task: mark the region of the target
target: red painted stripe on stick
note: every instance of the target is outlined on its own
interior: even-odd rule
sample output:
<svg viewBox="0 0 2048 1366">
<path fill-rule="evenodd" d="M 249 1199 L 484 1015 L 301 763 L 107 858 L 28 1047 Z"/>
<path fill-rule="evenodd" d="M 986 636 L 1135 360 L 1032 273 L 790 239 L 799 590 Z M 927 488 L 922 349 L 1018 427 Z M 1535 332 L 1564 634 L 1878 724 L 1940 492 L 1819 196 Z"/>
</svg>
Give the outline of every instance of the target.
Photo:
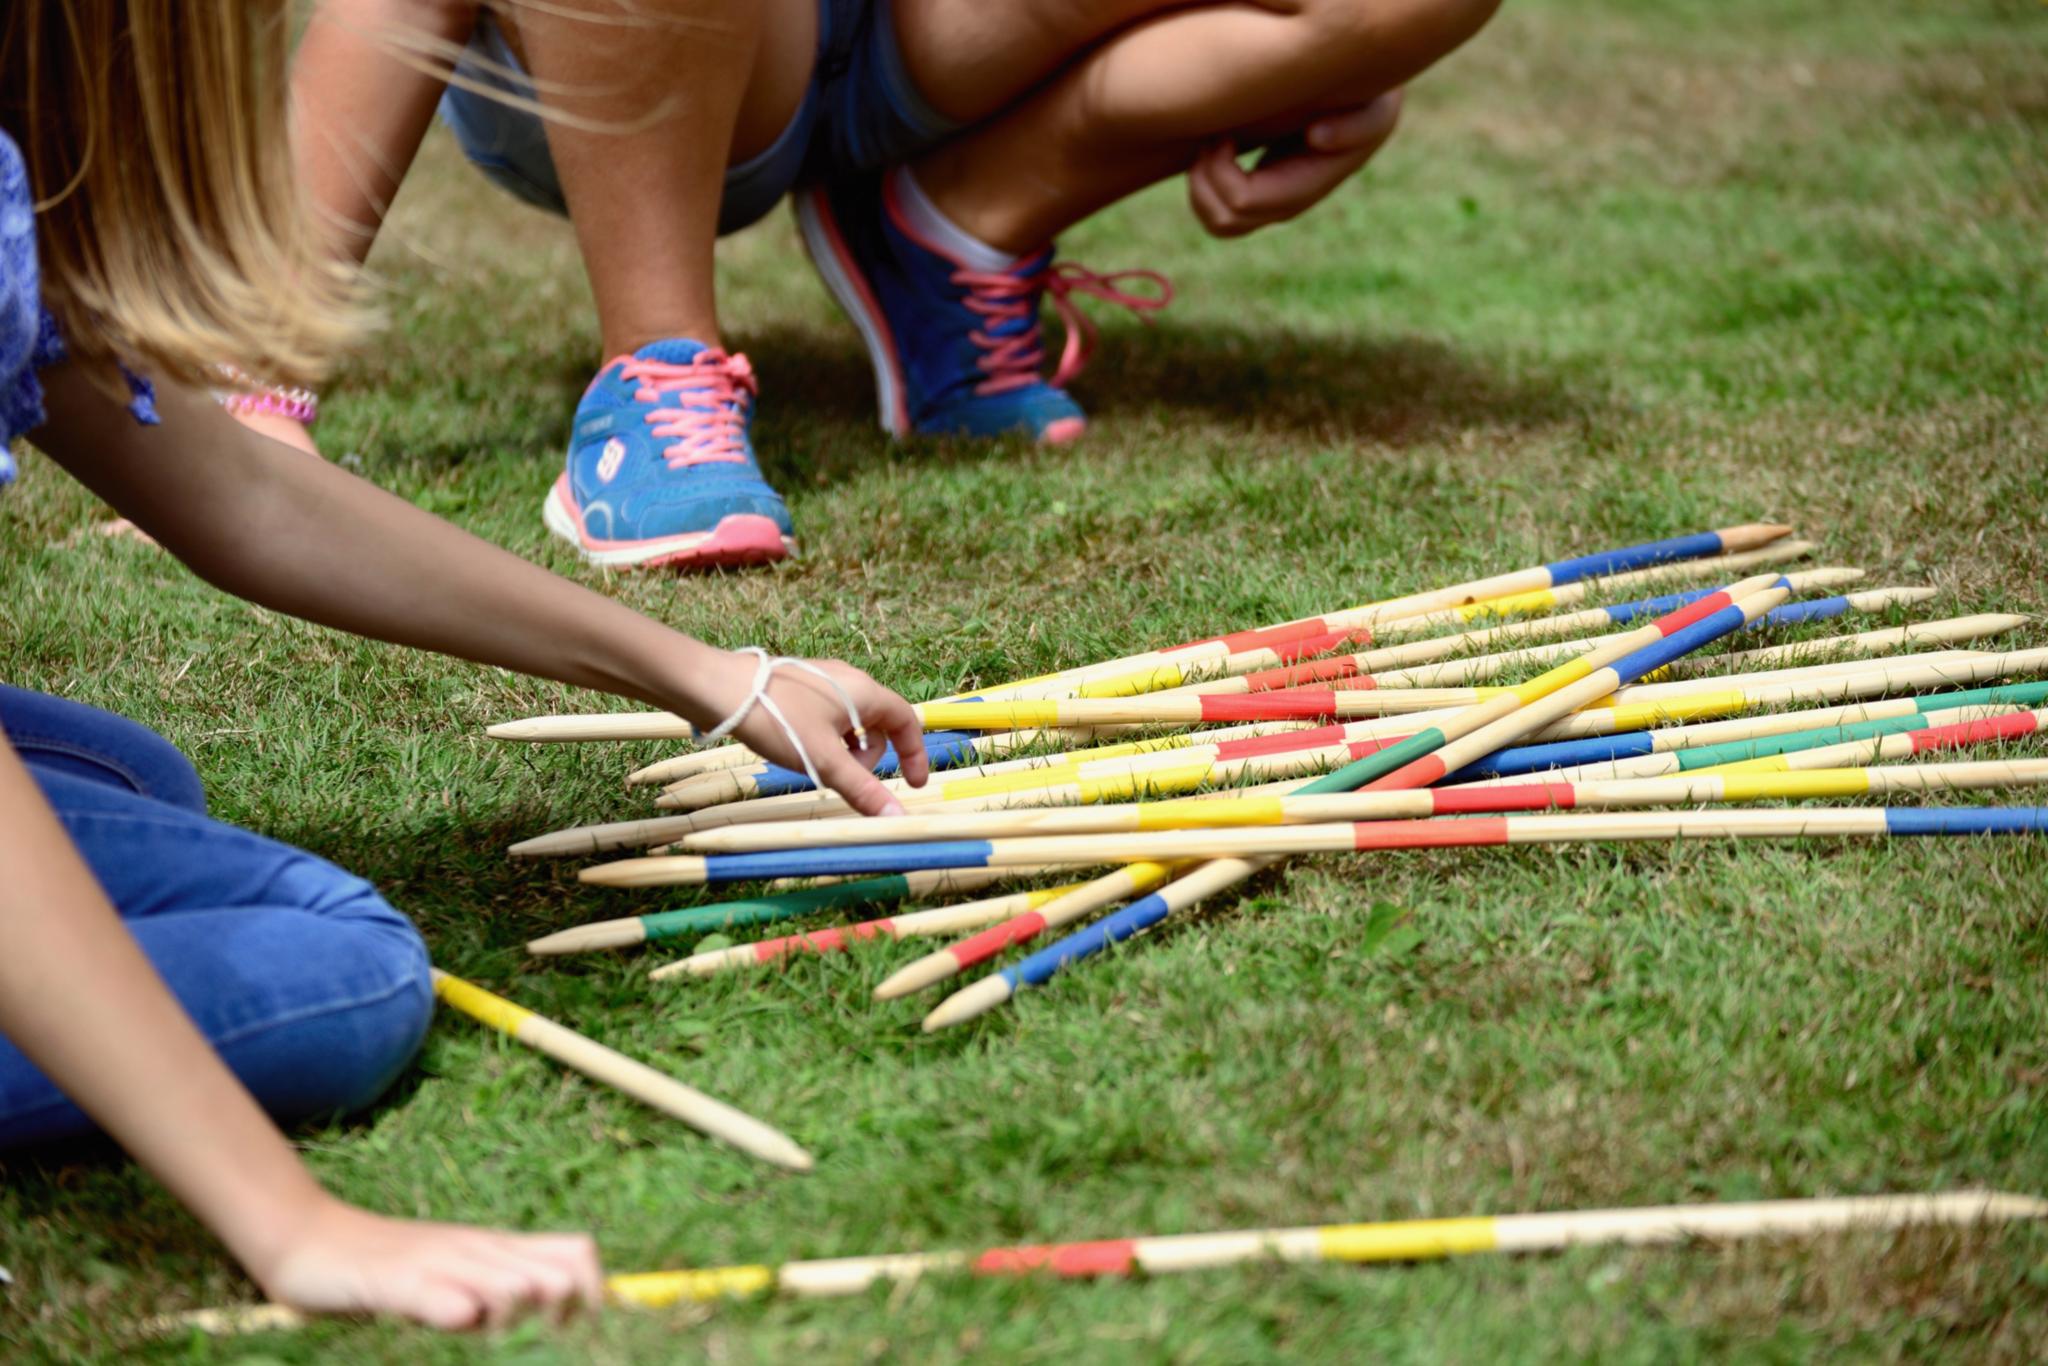
<svg viewBox="0 0 2048 1366">
<path fill-rule="evenodd" d="M 1471 789 L 1443 789 L 1434 792 L 1434 812 L 1438 815 L 1461 815 L 1509 810 L 1571 809 L 1576 805 L 1576 787 L 1569 783 L 1547 783 Z"/>
<path fill-rule="evenodd" d="M 1047 926 L 1044 916 L 1036 911 L 1031 911 L 978 933 L 956 944 L 949 950 L 958 965 L 964 968 L 980 962 L 1036 935 Z"/>
<path fill-rule="evenodd" d="M 1732 604 L 1733 600 L 1724 589 L 1701 598 L 1654 622 L 1662 635 L 1667 638 L 1677 632 Z"/>
<path fill-rule="evenodd" d="M 844 927 L 824 929 L 806 934 L 785 936 L 759 942 L 753 946 L 757 960 L 764 963 L 792 953 L 805 952 L 832 952 L 842 950 L 855 940 L 869 940 L 885 935 L 893 937 L 894 919 L 885 918 Z"/>
<path fill-rule="evenodd" d="M 1249 696 L 1225 695 L 1204 695 L 1199 697 L 1201 720 L 1206 722 L 1320 718 L 1335 715 L 1334 693 L 1329 690 L 1304 689 L 1293 692 L 1274 692 Z"/>
<path fill-rule="evenodd" d="M 1358 677 L 1359 669 L 1356 657 L 1346 656 L 1338 659 L 1316 660 L 1251 672 L 1241 676 L 1248 692 L 1262 692 L 1292 688 L 1303 684 Z"/>
<path fill-rule="evenodd" d="M 1906 733 L 1912 741 L 1911 750 L 1916 754 L 1932 750 L 1959 747 L 1988 740 L 2021 736 L 2033 733 L 2039 728 L 2037 719 L 2029 711 Z"/>
<path fill-rule="evenodd" d="M 1370 644 L 1371 631 L 1355 630 L 1328 633 L 1291 642 L 1276 648 L 1274 652 L 1282 662 L 1289 663 L 1325 653 L 1344 646 Z"/>
<path fill-rule="evenodd" d="M 1059 1276 L 1079 1278 L 1106 1275 L 1126 1275 L 1136 1271 L 1138 1243 L 1134 1238 L 1103 1241 L 990 1249 L 975 1259 L 971 1267 L 975 1275 L 1016 1275 L 1048 1270 Z"/>
<path fill-rule="evenodd" d="M 1447 775 L 1448 770 L 1440 757 L 1433 753 L 1419 757 L 1393 772 L 1366 784 L 1361 790 L 1368 792 L 1386 790 L 1407 790 L 1431 785 Z"/>
<path fill-rule="evenodd" d="M 1492 846 L 1506 844 L 1509 838 L 1509 824 L 1506 818 L 1439 821 L 1354 822 L 1354 848 L 1361 851 L 1474 846 Z"/>
<path fill-rule="evenodd" d="M 1344 741 L 1344 726 L 1333 724 L 1304 731 L 1293 731 L 1220 742 L 1216 746 L 1215 758 L 1219 761 L 1248 757 L 1270 755 L 1340 743 Z"/>
<path fill-rule="evenodd" d="M 1382 737 L 1369 737 L 1363 740 L 1353 742 L 1348 746 L 1350 757 L 1353 761 L 1410 739 L 1413 735 L 1394 735 Z"/>
<path fill-rule="evenodd" d="M 1289 643 L 1322 634 L 1329 634 L 1333 629 L 1325 617 L 1317 617 L 1300 622 L 1260 629 L 1253 629 L 1195 641 L 1165 652 L 1169 655 L 1191 648 L 1215 644 L 1222 644 L 1229 654 L 1255 649 L 1278 648 Z"/>
</svg>

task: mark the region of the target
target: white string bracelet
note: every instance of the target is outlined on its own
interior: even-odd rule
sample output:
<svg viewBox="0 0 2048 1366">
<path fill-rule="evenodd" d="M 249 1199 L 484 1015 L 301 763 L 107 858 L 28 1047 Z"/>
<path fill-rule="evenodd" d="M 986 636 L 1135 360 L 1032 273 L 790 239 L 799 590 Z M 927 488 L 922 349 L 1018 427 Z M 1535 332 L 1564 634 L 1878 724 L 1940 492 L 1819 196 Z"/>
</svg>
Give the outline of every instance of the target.
<svg viewBox="0 0 2048 1366">
<path fill-rule="evenodd" d="M 826 787 L 801 739 L 781 708 L 767 693 L 776 669 L 795 668 L 811 674 L 824 681 L 845 707 L 849 722 L 849 731 L 863 751 L 868 745 L 867 735 L 852 697 L 838 680 L 810 660 L 787 656 L 772 656 L 761 646 L 745 646 L 734 652 L 757 657 L 757 667 L 747 695 L 730 715 L 709 731 L 700 734 L 699 743 L 708 745 L 724 739 L 743 723 L 757 705 L 767 712 L 780 726 L 800 759 L 806 776 L 817 789 Z"/>
</svg>

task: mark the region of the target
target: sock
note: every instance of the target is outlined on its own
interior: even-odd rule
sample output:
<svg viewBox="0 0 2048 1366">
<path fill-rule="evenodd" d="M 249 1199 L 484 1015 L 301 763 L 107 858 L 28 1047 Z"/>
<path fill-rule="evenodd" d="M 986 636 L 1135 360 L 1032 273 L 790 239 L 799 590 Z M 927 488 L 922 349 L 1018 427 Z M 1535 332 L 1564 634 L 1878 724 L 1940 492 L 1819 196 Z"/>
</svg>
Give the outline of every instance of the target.
<svg viewBox="0 0 2048 1366">
<path fill-rule="evenodd" d="M 893 177 L 896 200 L 908 224 L 916 234 L 965 266 L 977 271 L 998 272 L 1015 265 L 1019 259 L 980 240 L 952 221 L 926 195 L 907 166 L 900 166 L 888 173 Z"/>
</svg>

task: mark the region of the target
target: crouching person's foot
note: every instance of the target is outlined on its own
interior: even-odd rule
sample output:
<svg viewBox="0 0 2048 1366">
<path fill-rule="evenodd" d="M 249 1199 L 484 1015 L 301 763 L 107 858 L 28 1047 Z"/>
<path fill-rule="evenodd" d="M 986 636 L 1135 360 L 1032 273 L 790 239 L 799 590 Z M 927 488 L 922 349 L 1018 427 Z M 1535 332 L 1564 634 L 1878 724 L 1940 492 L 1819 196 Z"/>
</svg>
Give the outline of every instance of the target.
<svg viewBox="0 0 2048 1366">
<path fill-rule="evenodd" d="M 577 409 L 566 467 L 545 501 L 543 517 L 550 531 L 577 546 L 588 562 L 612 568 L 707 568 L 763 564 L 782 559 L 796 549 L 785 501 L 764 480 L 751 448 L 750 427 L 757 388 L 748 360 L 687 339 L 658 341 L 608 363 L 590 385 Z"/>
<path fill-rule="evenodd" d="M 828 288 L 859 329 L 875 368 L 882 426 L 895 435 L 1021 435 L 1044 442 L 1071 442 L 1085 430 L 1087 417 L 1064 387 L 1084 368 L 1095 332 L 1068 296 L 1088 293 L 1146 314 L 1165 306 L 1172 292 L 1164 278 L 1151 271 L 1127 271 L 1101 277 L 1071 264 L 1056 265 L 1051 246 L 1018 259 L 980 242 L 950 222 L 926 199 L 907 169 L 894 168 L 803 189 L 795 201 L 806 248 Z M 1049 293 L 1066 329 L 1065 354 L 1048 380 L 1040 326 L 1040 307 Z M 1131 295 L 1116 286 L 1129 277 L 1149 280 L 1157 295 Z"/>
</svg>

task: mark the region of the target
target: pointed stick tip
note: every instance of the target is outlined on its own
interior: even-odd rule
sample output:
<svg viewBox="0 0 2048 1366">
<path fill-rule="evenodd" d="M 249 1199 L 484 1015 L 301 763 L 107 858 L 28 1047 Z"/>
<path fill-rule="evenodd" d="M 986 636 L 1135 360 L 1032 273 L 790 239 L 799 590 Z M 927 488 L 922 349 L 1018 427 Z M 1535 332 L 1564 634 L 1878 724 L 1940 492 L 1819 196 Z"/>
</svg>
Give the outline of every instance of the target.
<svg viewBox="0 0 2048 1366">
<path fill-rule="evenodd" d="M 1010 999 L 1013 993 L 1009 982 L 998 974 L 980 980 L 954 994 L 929 1013 L 921 1023 L 924 1033 L 934 1033 L 978 1017 Z"/>
<path fill-rule="evenodd" d="M 637 917 L 591 923 L 555 932 L 528 942 L 526 949 L 530 955 L 551 956 L 633 946 L 646 942 L 646 929 Z"/>
<path fill-rule="evenodd" d="M 880 1001 L 894 1000 L 924 989 L 958 973 L 962 967 L 949 950 L 941 950 L 918 959 L 890 976 L 874 988 L 873 999 Z"/>
</svg>

